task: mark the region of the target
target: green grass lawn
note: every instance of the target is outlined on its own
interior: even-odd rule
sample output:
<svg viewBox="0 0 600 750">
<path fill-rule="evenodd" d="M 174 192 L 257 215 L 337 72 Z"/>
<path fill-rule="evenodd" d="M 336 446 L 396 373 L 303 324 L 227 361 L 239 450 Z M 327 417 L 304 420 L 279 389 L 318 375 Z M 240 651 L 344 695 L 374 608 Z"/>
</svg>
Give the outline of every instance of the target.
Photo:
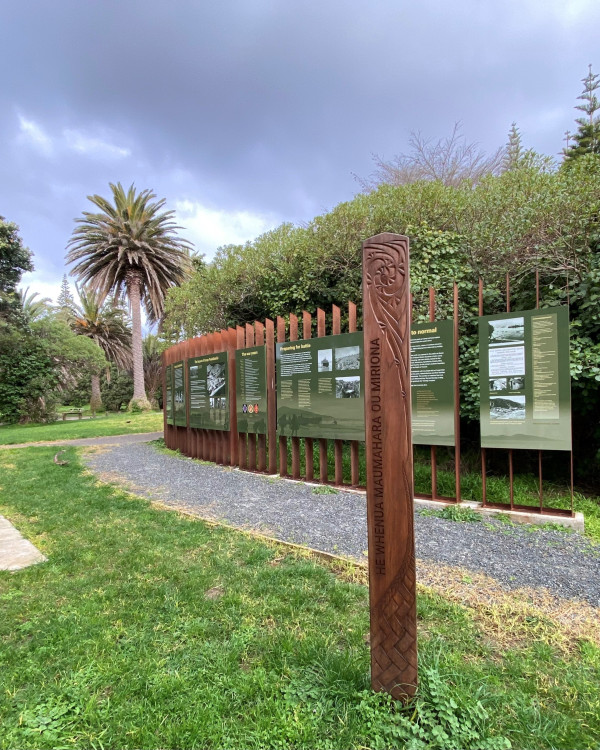
<svg viewBox="0 0 600 750">
<path fill-rule="evenodd" d="M 281 545 L 271 544 L 156 507 L 117 488 L 101 484 L 83 470 L 74 448 L 68 448 L 66 467 L 53 464 L 53 448 L 34 447 L 0 452 L 0 510 L 49 557 L 49 561 L 16 573 L 0 572 L 0 748 L 444 748 L 496 748 L 512 746 L 516 748 L 596 748 L 600 730 L 600 648 L 588 641 L 574 639 L 561 648 L 544 635 L 552 629 L 547 619 L 531 617 L 523 621 L 526 636 L 513 642 L 497 638 L 467 608 L 421 589 L 418 600 L 421 691 L 417 700 L 405 709 L 369 691 L 368 608 L 364 574 L 351 566 L 320 563 Z"/>
<path fill-rule="evenodd" d="M 134 414 L 124 412 L 116 414 L 99 415 L 94 419 L 77 419 L 66 421 L 60 421 L 50 424 L 4 425 L 0 427 L 0 445 L 4 445 L 45 441 L 74 439 L 101 436 L 158 431 L 163 429 L 163 411 L 154 411 Z"/>
</svg>

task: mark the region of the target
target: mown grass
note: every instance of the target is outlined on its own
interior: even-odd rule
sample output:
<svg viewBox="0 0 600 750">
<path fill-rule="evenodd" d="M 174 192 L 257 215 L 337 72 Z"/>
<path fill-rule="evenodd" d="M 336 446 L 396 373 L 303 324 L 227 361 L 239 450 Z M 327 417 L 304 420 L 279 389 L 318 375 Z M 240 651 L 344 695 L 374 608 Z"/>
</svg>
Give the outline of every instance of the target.
<svg viewBox="0 0 600 750">
<path fill-rule="evenodd" d="M 108 436 L 123 434 L 158 431 L 163 429 L 163 411 L 153 411 L 134 414 L 125 412 L 114 414 L 99 415 L 94 419 L 77 419 L 46 424 L 6 425 L 0 426 L 0 445 L 14 445 L 14 444 Z"/>
<path fill-rule="evenodd" d="M 429 592 L 418 597 L 421 688 L 418 700 L 405 710 L 369 690 L 368 615 L 367 591 L 350 565 L 335 569 L 288 549 L 151 506 L 148 502 L 101 483 L 82 470 L 74 448 L 67 449 L 68 466 L 54 465 L 52 448 L 35 447 L 0 452 L 1 511 L 50 558 L 48 562 L 16 573 L 0 572 L 0 748 L 112 747 L 127 748 L 387 748 L 393 747 L 476 748 L 508 747 L 505 737 L 517 748 L 593 748 L 600 733 L 600 648 L 587 641 L 574 641 L 568 653 L 554 649 L 535 622 L 527 645 L 503 650 L 463 607 Z"/>
</svg>

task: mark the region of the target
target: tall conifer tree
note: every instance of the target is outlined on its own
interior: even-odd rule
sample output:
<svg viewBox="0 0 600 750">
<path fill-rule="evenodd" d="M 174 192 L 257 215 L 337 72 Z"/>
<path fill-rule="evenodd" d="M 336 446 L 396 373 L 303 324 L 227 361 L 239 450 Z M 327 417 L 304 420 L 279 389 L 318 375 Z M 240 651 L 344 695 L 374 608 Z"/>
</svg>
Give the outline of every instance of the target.
<svg viewBox="0 0 600 750">
<path fill-rule="evenodd" d="M 58 316 L 68 322 L 75 316 L 76 308 L 75 300 L 70 288 L 67 277 L 67 274 L 64 274 L 61 284 L 61 290 L 57 299 L 56 308 L 57 308 Z"/>
<path fill-rule="evenodd" d="M 575 106 L 585 115 L 576 119 L 578 130 L 573 134 L 569 134 L 568 144 L 564 151 L 565 160 L 568 161 L 588 153 L 600 154 L 600 117 L 596 114 L 600 109 L 600 102 L 596 94 L 600 87 L 600 74 L 594 74 L 590 63 L 587 76 L 582 80 L 584 87 L 582 94 L 577 98 L 584 103 Z"/>
</svg>

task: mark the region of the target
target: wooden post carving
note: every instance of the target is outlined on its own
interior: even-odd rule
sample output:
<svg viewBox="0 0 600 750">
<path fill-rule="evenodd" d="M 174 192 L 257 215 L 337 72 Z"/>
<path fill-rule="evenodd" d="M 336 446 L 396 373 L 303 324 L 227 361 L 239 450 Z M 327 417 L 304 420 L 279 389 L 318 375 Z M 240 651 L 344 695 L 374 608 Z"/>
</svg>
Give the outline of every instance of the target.
<svg viewBox="0 0 600 750">
<path fill-rule="evenodd" d="M 371 669 L 373 690 L 389 692 L 394 698 L 405 699 L 415 694 L 417 681 L 416 587 L 414 541 L 410 374 L 410 294 L 408 237 L 384 232 L 363 242 L 363 290 L 367 480 L 367 519 L 368 523 Z"/>
</svg>

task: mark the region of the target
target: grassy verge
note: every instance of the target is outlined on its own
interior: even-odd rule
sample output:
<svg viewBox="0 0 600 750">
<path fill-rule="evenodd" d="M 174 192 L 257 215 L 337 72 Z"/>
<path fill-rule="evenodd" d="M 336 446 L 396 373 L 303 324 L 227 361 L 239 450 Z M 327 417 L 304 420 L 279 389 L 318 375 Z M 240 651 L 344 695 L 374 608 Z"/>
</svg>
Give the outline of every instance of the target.
<svg viewBox="0 0 600 750">
<path fill-rule="evenodd" d="M 46 425 L 37 424 L 0 426 L 0 445 L 12 445 L 22 443 L 62 440 L 107 436 L 122 434 L 158 431 L 163 429 L 163 416 L 162 412 L 147 412 L 135 414 L 125 413 L 99 415 L 95 419 L 81 420 L 60 421 Z"/>
<path fill-rule="evenodd" d="M 405 710 L 368 690 L 368 604 L 362 573 L 342 564 L 334 568 L 290 550 L 150 506 L 149 502 L 98 482 L 82 470 L 74 449 L 67 450 L 67 466 L 54 465 L 51 447 L 0 452 L 1 511 L 50 558 L 48 562 L 14 574 L 0 572 L 0 748 L 98 747 L 143 748 L 201 747 L 206 748 L 500 748 L 548 748 L 596 747 L 600 729 L 597 686 L 600 680 L 600 647 L 579 637 L 560 642 L 548 636 L 559 626 L 530 611 L 521 620 L 520 638 L 497 636 L 514 619 L 495 614 L 496 629 L 485 626 L 486 607 L 468 609 L 429 589 L 420 589 L 419 601 L 421 687 L 418 700 Z"/>
</svg>

